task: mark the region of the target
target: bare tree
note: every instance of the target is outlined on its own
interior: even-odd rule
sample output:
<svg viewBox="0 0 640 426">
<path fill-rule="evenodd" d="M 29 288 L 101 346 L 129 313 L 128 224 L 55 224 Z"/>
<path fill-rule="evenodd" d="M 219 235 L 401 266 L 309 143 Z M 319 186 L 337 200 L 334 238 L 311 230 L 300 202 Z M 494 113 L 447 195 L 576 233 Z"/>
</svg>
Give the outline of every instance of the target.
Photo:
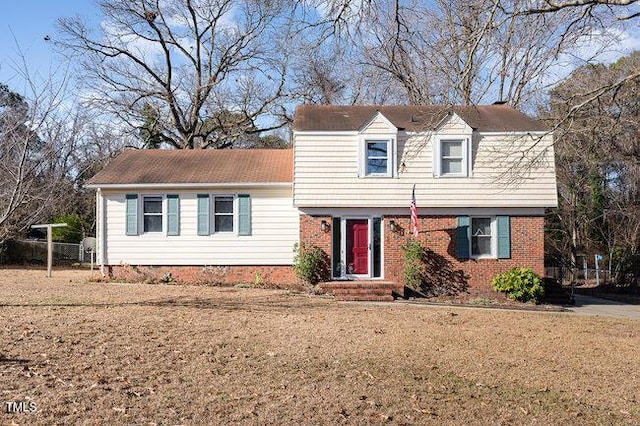
<svg viewBox="0 0 640 426">
<path fill-rule="evenodd" d="M 67 169 L 66 159 L 70 153 L 62 140 L 49 138 L 53 128 L 64 122 L 66 113 L 61 102 L 64 91 L 64 83 L 60 85 L 52 79 L 41 86 L 28 79 L 28 85 L 31 91 L 27 97 L 11 91 L 6 85 L 0 85 L 0 174 L 0 249 L 8 239 L 24 231 L 34 222 L 45 219 L 50 215 L 63 196 Z"/>
<path fill-rule="evenodd" d="M 585 66 L 577 69 L 570 78 L 552 90 L 549 109 L 542 114 L 556 127 L 556 139 L 557 173 L 560 199 L 556 222 L 560 231 L 552 242 L 560 247 L 560 252 L 571 260 L 570 264 L 575 265 L 575 256 L 578 251 L 589 253 L 607 252 L 615 264 L 616 280 L 621 283 L 630 271 L 637 281 L 640 257 L 640 144 L 640 109 L 638 84 L 629 83 L 621 85 L 614 91 L 609 91 L 588 102 L 590 95 L 583 95 L 583 87 L 608 87 L 620 80 L 622 76 L 629 75 L 640 67 L 640 52 L 636 52 L 610 66 L 601 65 Z"/>
<path fill-rule="evenodd" d="M 498 0 L 475 0 L 464 2 L 449 0 L 419 1 L 385 0 L 373 0 L 361 3 L 358 9 L 350 2 L 329 2 L 326 6 L 325 24 L 338 28 L 333 36 L 348 41 L 354 53 L 346 59 L 360 71 L 375 74 L 379 80 L 391 79 L 404 93 L 404 102 L 411 104 L 472 104 L 502 100 L 518 107 L 530 107 L 533 99 L 558 80 L 549 73 L 559 58 L 572 52 L 582 38 L 589 34 L 590 27 L 570 27 L 571 11 L 559 11 L 550 15 L 524 13 L 526 5 L 521 2 Z"/>
<path fill-rule="evenodd" d="M 176 148 L 221 148 L 230 146 L 244 133 L 257 133 L 282 126 L 286 119 L 285 109 L 278 103 L 284 96 L 287 51 L 281 43 L 286 37 L 286 27 L 283 23 L 284 1 L 254 0 L 111 0 L 99 2 L 104 18 L 101 34 L 93 34 L 85 23 L 78 19 L 65 18 L 59 21 L 63 37 L 57 42 L 80 59 L 93 103 L 117 117 L 133 129 L 139 129 L 144 136 Z"/>
</svg>

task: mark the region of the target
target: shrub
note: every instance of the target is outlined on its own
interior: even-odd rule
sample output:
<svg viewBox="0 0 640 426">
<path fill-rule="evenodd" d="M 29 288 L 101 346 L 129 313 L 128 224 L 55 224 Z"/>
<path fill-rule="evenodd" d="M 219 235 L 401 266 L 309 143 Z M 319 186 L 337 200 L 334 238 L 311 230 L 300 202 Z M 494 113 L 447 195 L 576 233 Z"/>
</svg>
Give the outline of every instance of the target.
<svg viewBox="0 0 640 426">
<path fill-rule="evenodd" d="M 508 297 L 522 302 L 533 301 L 538 302 L 544 294 L 544 290 L 541 278 L 529 268 L 515 268 L 507 272 L 498 275 L 494 278 L 492 283 L 494 290 L 505 293 Z"/>
<path fill-rule="evenodd" d="M 294 247 L 295 256 L 293 263 L 293 269 L 296 276 L 300 279 L 306 282 L 314 285 L 327 279 L 329 275 L 329 262 L 327 254 L 320 248 L 314 245 L 310 246 L 304 244 L 298 245 L 297 243 Z"/>
<path fill-rule="evenodd" d="M 424 286 L 426 279 L 426 268 L 425 264 L 426 250 L 421 244 L 414 240 L 411 240 L 401 247 L 404 253 L 405 268 L 404 269 L 404 281 L 406 286 L 415 290 L 420 290 Z"/>
<path fill-rule="evenodd" d="M 83 232 L 86 227 L 83 219 L 78 214 L 62 214 L 51 219 L 51 223 L 66 223 L 67 227 L 57 227 L 52 229 L 52 240 L 54 241 L 70 243 L 79 243 L 83 237 Z"/>
</svg>

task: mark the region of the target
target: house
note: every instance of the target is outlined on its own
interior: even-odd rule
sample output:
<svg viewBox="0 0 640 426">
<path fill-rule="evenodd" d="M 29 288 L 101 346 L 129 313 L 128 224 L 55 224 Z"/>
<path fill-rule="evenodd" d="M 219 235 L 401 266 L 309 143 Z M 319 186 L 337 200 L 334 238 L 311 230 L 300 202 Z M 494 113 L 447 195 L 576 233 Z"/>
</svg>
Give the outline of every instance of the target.
<svg viewBox="0 0 640 426">
<path fill-rule="evenodd" d="M 402 245 L 414 238 L 429 250 L 435 285 L 454 285 L 480 292 L 489 290 L 492 277 L 515 266 L 527 266 L 542 275 L 544 271 L 544 208 L 557 206 L 552 134 L 539 123 L 505 104 L 474 106 L 298 106 L 293 125 L 293 150 L 165 151 L 126 151 L 90 181 L 98 191 L 98 260 L 114 276 L 130 265 L 165 266 L 175 275 L 198 275 L 206 267 L 215 268 L 222 282 L 252 282 L 256 279 L 291 281 L 292 246 L 297 242 L 322 248 L 330 259 L 332 278 L 337 289 L 379 285 L 402 293 L 404 266 Z M 417 205 L 417 237 L 412 226 L 409 207 L 413 196 Z"/>
<path fill-rule="evenodd" d="M 171 279 L 187 282 L 250 283 L 257 281 L 295 281 L 292 273 L 293 247 L 299 236 L 298 210 L 292 205 L 292 150 L 129 150 L 122 153 L 91 179 L 88 186 L 96 189 L 97 261 L 105 274 L 118 278 L 156 278 L 171 272 Z"/>
</svg>

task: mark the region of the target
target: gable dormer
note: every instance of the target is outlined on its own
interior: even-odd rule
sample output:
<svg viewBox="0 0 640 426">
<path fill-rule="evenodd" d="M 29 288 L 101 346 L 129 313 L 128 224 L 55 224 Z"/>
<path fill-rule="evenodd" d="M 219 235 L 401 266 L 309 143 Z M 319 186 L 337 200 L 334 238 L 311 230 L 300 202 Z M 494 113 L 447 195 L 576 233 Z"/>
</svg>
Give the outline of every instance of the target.
<svg viewBox="0 0 640 426">
<path fill-rule="evenodd" d="M 397 150 L 398 128 L 379 111 L 375 111 L 377 112 L 361 126 L 358 131 L 358 177 L 363 178 L 388 178 L 397 177 Z"/>
<path fill-rule="evenodd" d="M 451 112 L 438 123 L 434 128 L 432 139 L 432 152 L 433 154 L 432 163 L 433 176 L 437 178 L 463 178 L 472 177 L 472 160 L 473 156 L 472 147 L 473 147 L 472 140 L 474 129 L 455 112 Z"/>
</svg>

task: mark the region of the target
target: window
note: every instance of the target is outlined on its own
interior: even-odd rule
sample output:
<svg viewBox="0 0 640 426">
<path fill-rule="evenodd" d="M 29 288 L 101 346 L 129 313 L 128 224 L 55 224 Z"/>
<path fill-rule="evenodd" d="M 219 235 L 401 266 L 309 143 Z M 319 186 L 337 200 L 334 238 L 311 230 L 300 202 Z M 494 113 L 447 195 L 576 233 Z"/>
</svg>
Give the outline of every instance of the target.
<svg viewBox="0 0 640 426">
<path fill-rule="evenodd" d="M 214 198 L 214 232 L 234 232 L 234 196 L 218 196 Z"/>
<path fill-rule="evenodd" d="M 452 174 L 461 174 L 463 169 L 463 153 L 462 146 L 463 144 L 461 140 L 443 140 L 441 143 L 441 169 L 443 175 Z"/>
<path fill-rule="evenodd" d="M 240 236 L 248 236 L 252 235 L 252 229 L 251 198 L 250 194 L 239 194 L 211 196 L 208 194 L 197 194 L 197 234 L 201 236 L 206 236 L 212 233 L 234 233 Z"/>
<path fill-rule="evenodd" d="M 163 228 L 163 207 L 162 209 L 163 201 L 162 196 L 145 196 L 143 199 L 143 233 L 162 232 Z"/>
<path fill-rule="evenodd" d="M 388 162 L 388 141 L 366 141 L 366 175 L 387 175 L 389 167 Z"/>
<path fill-rule="evenodd" d="M 480 258 L 484 258 L 507 259 L 511 257 L 511 217 L 503 214 L 498 216 L 484 217 L 457 216 L 456 245 L 457 256 L 459 259 Z"/>
<path fill-rule="evenodd" d="M 471 220 L 471 257 L 490 257 L 494 254 L 492 249 L 493 245 L 494 233 L 492 229 L 492 219 L 488 217 L 473 217 Z"/>
<path fill-rule="evenodd" d="M 465 177 L 470 176 L 469 157 L 469 138 L 463 137 L 436 137 L 433 148 L 433 175 L 439 177 Z"/>
<path fill-rule="evenodd" d="M 361 136 L 359 148 L 358 176 L 371 177 L 392 177 L 394 166 L 393 157 L 394 139 L 386 139 L 385 134 L 367 139 Z"/>
</svg>

